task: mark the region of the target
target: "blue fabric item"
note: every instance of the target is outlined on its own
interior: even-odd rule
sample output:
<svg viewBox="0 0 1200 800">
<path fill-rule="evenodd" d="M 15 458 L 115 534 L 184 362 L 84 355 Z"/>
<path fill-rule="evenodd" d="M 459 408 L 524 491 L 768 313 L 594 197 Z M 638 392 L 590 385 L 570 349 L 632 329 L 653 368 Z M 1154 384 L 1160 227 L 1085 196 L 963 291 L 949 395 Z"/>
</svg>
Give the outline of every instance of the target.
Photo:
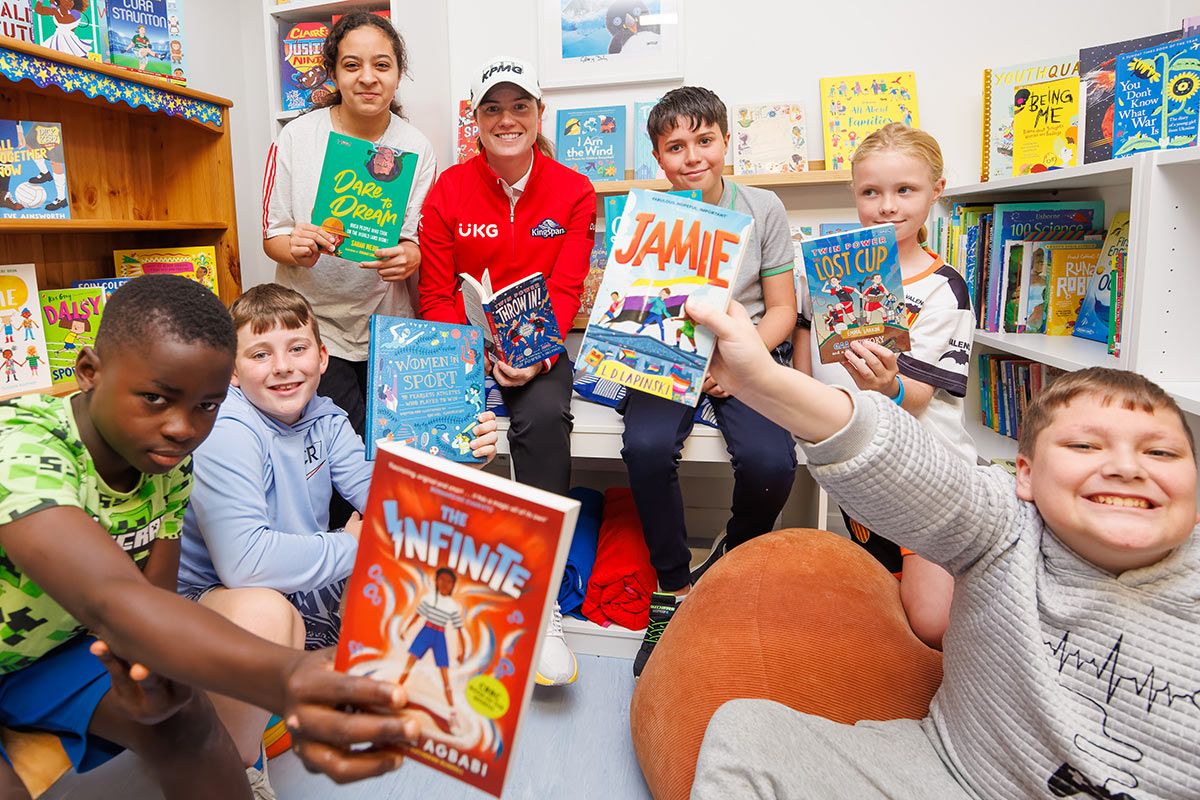
<svg viewBox="0 0 1200 800">
<path fill-rule="evenodd" d="M 603 508 L 603 494 L 596 490 L 575 486 L 568 492 L 568 496 L 579 501 L 581 506 L 557 599 L 563 614 L 569 614 L 580 619 L 585 619 L 580 611 L 595 563 Z"/>
<path fill-rule="evenodd" d="M 574 390 L 583 400 L 618 409 L 629 390 L 625 386 L 604 378 L 599 378 L 593 375 L 586 374 L 577 378 L 572 385 Z M 708 395 L 702 395 L 694 413 L 694 422 L 714 428 L 718 427 L 717 417 L 711 399 Z"/>
<path fill-rule="evenodd" d="M 494 412 L 497 417 L 508 417 L 509 415 L 498 385 L 491 376 L 485 378 L 485 410 Z"/>
<path fill-rule="evenodd" d="M 286 426 L 255 408 L 237 387 L 231 387 L 211 434 L 194 453 L 194 485 L 184 523 L 179 574 L 179 590 L 220 584 L 229 588 L 266 587 L 286 594 L 316 590 L 350 575 L 358 547 L 354 538 L 343 530 L 330 531 L 328 513 L 331 492 L 335 488 L 359 512 L 365 507 L 373 464 L 365 460 L 365 443 L 354 431 L 344 411 L 326 397 L 313 396 L 296 425 Z"/>
<path fill-rule="evenodd" d="M 76 771 L 82 773 L 101 765 L 123 751 L 120 746 L 88 733 L 90 722 L 100 701 L 111 688 L 111 680 L 105 666 L 88 650 L 95 637 L 86 636 L 77 638 L 49 653 L 31 665 L 12 673 L 0 674 L 0 719 L 10 728 L 35 730 L 56 734 Z M 0 742 L 0 756 L 11 765 L 11 760 Z"/>
<path fill-rule="evenodd" d="M 432 648 L 434 655 L 435 665 L 440 668 L 449 668 L 448 648 L 444 631 L 436 630 L 426 624 L 414 639 L 409 648 L 409 653 L 419 660 Z"/>
</svg>

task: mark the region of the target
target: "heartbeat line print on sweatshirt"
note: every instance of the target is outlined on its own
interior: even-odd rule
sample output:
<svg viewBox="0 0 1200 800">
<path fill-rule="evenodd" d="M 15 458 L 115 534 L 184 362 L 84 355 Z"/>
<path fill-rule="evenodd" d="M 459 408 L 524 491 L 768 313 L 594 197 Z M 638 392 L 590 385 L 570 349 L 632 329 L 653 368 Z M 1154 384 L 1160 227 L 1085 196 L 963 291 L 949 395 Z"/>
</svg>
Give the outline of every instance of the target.
<svg viewBox="0 0 1200 800">
<path fill-rule="evenodd" d="M 1165 702 L 1169 709 L 1180 703 L 1200 712 L 1200 687 L 1189 689 L 1173 685 L 1170 680 L 1160 679 L 1158 667 L 1152 666 L 1143 674 L 1123 671 L 1121 667 L 1121 652 L 1124 636 L 1122 632 L 1102 660 L 1098 660 L 1071 643 L 1071 631 L 1065 631 L 1057 641 L 1045 640 L 1044 643 L 1058 663 L 1059 675 L 1069 668 L 1105 683 L 1105 703 L 1110 703 L 1123 686 L 1145 701 L 1147 714 L 1153 712 L 1155 704 Z"/>
</svg>

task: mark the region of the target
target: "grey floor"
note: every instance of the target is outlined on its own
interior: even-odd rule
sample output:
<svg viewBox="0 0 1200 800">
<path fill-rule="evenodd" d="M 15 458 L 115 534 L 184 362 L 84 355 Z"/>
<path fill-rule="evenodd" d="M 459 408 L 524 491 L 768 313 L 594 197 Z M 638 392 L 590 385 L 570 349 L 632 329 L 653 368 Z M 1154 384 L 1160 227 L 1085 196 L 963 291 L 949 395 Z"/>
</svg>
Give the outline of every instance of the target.
<svg viewBox="0 0 1200 800">
<path fill-rule="evenodd" d="M 634 684 L 629 660 L 580 656 L 581 679 L 573 686 L 555 689 L 536 686 L 504 796 L 505 800 L 541 800 L 548 797 L 566 800 L 649 800 L 650 796 L 634 756 L 630 739 L 628 707 Z M 347 786 L 337 786 L 323 776 L 310 775 L 290 752 L 270 762 L 270 775 L 280 800 L 419 800 L 483 799 L 487 796 L 421 765 L 410 763 L 387 776 Z M 108 798 L 160 800 L 161 795 L 136 758 L 127 753 L 85 776 L 67 775 L 44 796 L 48 800 Z"/>
</svg>

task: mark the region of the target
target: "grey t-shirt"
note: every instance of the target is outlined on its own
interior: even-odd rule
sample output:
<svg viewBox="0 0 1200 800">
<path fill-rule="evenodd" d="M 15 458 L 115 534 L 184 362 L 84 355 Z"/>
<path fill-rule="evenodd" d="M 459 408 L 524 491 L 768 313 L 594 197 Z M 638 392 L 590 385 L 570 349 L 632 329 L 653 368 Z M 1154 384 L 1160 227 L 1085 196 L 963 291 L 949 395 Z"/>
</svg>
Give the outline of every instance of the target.
<svg viewBox="0 0 1200 800">
<path fill-rule="evenodd" d="M 734 284 L 733 297 L 745 307 L 752 320 L 757 323 L 766 312 L 761 279 L 782 273 L 791 273 L 794 268 L 794 253 L 789 225 L 783 204 L 773 192 L 739 185 L 726 179 L 719 206 L 751 215 L 754 220 L 754 227 Z"/>
<path fill-rule="evenodd" d="M 416 313 L 406 282 L 383 282 L 375 270 L 360 268 L 359 263 L 323 254 L 311 269 L 277 264 L 275 282 L 300 292 L 313 305 L 324 342 L 332 355 L 355 362 L 368 359 L 369 318 L 373 313 L 411 317 Z M 295 119 L 283 129 L 269 154 L 264 182 L 264 239 L 290 234 L 297 222 L 310 222 L 326 147 L 332 129 L 330 108 L 314 110 Z M 401 232 L 401 239 L 416 241 L 421 208 L 436 173 L 436 158 L 431 144 L 415 127 L 394 114 L 379 143 L 418 155 L 417 168 Z"/>
</svg>

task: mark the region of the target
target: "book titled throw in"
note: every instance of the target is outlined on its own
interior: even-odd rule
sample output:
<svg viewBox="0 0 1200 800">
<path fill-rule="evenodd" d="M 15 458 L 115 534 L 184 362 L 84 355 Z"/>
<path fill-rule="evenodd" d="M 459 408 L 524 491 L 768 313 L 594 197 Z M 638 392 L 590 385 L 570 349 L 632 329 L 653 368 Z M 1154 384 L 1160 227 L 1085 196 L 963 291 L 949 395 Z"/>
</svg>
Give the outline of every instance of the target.
<svg viewBox="0 0 1200 800">
<path fill-rule="evenodd" d="M 392 441 L 380 445 L 363 520 L 355 566 L 345 593 L 345 609 L 336 659 L 337 669 L 404 687 L 408 701 L 403 715 L 419 724 L 417 742 L 404 748 L 409 758 L 499 798 L 521 743 L 521 725 L 531 695 L 539 653 L 563 571 L 579 508 L 579 502 L 442 459 Z M 449 783 L 432 791 L 431 798 L 461 795 Z"/>
<path fill-rule="evenodd" d="M 575 367 L 575 381 L 590 375 L 693 407 L 699 402 L 703 380 L 715 343 L 711 333 L 688 318 L 684 305 L 690 298 L 724 310 L 754 225 L 749 215 L 669 194 L 636 189 L 629 193 Z"/>
<path fill-rule="evenodd" d="M 534 273 L 498 290 L 493 290 L 489 272 L 485 270 L 480 280 L 464 273 L 461 286 L 466 314 L 472 325 L 484 331 L 486 350 L 496 359 L 517 369 L 525 369 L 564 352 L 563 338 L 554 315 L 547 284 L 541 272 Z"/>
<path fill-rule="evenodd" d="M 479 328 L 373 314 L 370 320 L 367 407 L 367 459 L 374 459 L 377 440 L 393 440 L 455 461 L 476 462 L 469 445 L 479 416 L 484 410 L 483 334 Z"/>
</svg>

